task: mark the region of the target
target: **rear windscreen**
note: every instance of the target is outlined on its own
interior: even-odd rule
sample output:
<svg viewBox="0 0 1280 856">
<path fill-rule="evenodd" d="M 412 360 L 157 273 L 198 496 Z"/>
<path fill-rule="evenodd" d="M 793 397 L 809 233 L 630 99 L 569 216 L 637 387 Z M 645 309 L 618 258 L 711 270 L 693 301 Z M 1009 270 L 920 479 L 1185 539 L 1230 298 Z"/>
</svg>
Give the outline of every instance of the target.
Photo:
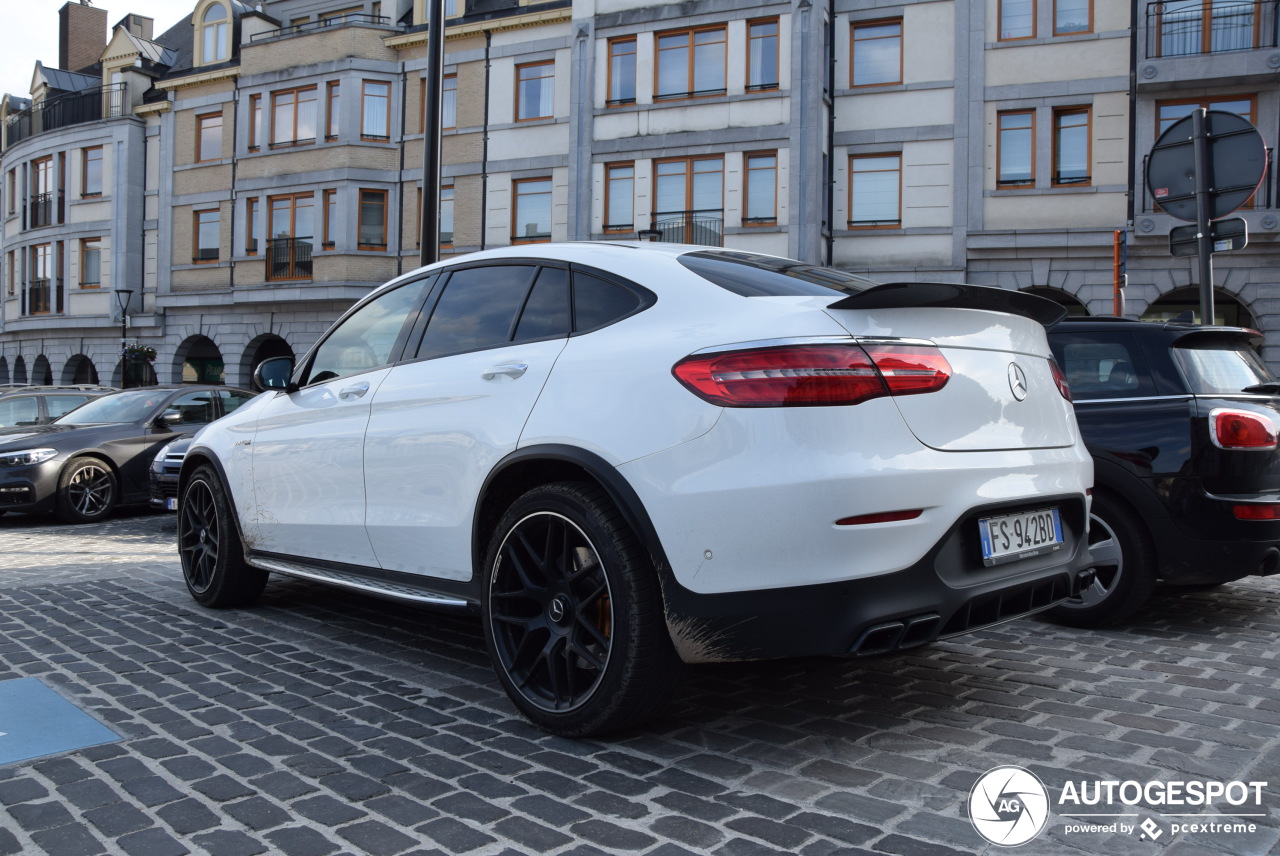
<svg viewBox="0 0 1280 856">
<path fill-rule="evenodd" d="M 1188 382 L 1193 393 L 1206 395 L 1239 393 L 1247 387 L 1275 381 L 1275 377 L 1257 354 L 1244 343 L 1218 342 L 1192 343 L 1172 348 L 1172 353 Z"/>
<path fill-rule="evenodd" d="M 698 251 L 678 256 L 680 263 L 698 275 L 731 292 L 745 297 L 778 296 L 811 296 L 832 297 L 859 293 L 877 285 L 875 281 L 830 268 L 815 266 L 794 260 L 735 251 Z"/>
</svg>

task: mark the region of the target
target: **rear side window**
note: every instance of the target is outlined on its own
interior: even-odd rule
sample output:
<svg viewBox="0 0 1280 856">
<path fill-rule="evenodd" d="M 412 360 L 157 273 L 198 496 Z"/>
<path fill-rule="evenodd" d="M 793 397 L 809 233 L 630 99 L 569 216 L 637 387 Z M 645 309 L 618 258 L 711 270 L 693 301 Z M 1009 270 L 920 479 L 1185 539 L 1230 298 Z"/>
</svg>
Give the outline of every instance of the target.
<svg viewBox="0 0 1280 856">
<path fill-rule="evenodd" d="M 731 292 L 745 297 L 792 296 L 817 296 L 833 298 L 859 293 L 877 285 L 875 281 L 833 269 L 811 265 L 794 260 L 735 251 L 716 250 L 687 253 L 677 257 L 681 264 L 698 275 Z"/>
<path fill-rule="evenodd" d="M 1171 348 L 1171 352 L 1194 394 L 1206 395 L 1238 393 L 1248 387 L 1277 380 L 1255 352 L 1242 343 L 1232 343 L 1213 340 Z"/>
<path fill-rule="evenodd" d="M 416 357 L 422 358 L 492 347 L 510 341 L 517 316 L 524 304 L 537 267 L 525 265 L 497 265 L 457 270 L 450 276 L 433 310 Z"/>
<path fill-rule="evenodd" d="M 604 326 L 622 318 L 638 309 L 642 299 L 630 291 L 604 279 L 581 271 L 574 271 L 573 279 L 574 332 L 586 332 Z"/>
<path fill-rule="evenodd" d="M 568 335 L 570 327 L 569 279 L 567 271 L 561 268 L 542 268 L 521 313 L 513 341 L 518 342 Z"/>
<path fill-rule="evenodd" d="M 1139 397 L 1154 395 L 1154 387 L 1142 353 L 1133 337 L 1127 334 L 1098 333 L 1053 337 L 1052 344 L 1056 359 L 1065 372 L 1074 400 Z"/>
</svg>

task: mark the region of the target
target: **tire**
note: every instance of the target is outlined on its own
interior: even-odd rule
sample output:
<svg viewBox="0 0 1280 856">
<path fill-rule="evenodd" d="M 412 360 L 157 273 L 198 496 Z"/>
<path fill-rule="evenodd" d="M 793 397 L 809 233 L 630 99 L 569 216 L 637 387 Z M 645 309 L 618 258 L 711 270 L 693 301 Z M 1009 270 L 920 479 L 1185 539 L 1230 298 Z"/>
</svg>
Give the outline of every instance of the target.
<svg viewBox="0 0 1280 856">
<path fill-rule="evenodd" d="M 107 518 L 114 510 L 118 502 L 118 482 L 110 465 L 104 461 L 91 457 L 78 457 L 68 462 L 59 477 L 55 509 L 58 518 L 67 523 L 93 523 Z"/>
<path fill-rule="evenodd" d="M 560 736 L 579 737 L 609 733 L 636 725 L 667 703 L 683 669 L 667 631 L 658 577 L 651 559 L 603 492 L 590 484 L 552 483 L 529 490 L 509 507 L 496 528 L 486 557 L 481 597 L 485 639 L 501 684 L 513 703 L 537 726 Z"/>
<path fill-rule="evenodd" d="M 1090 549 L 1094 557 L 1096 576 L 1094 583 L 1078 597 L 1070 599 L 1049 611 L 1049 616 L 1062 623 L 1082 627 L 1097 627 L 1121 621 L 1136 612 L 1147 600 L 1155 586 L 1157 575 L 1155 553 L 1150 536 L 1143 522 L 1128 506 L 1110 494 L 1098 491 L 1093 498 L 1090 525 Z"/>
<path fill-rule="evenodd" d="M 184 489 L 178 511 L 178 544 L 184 580 L 193 599 L 205 607 L 224 608 L 247 605 L 261 596 L 269 574 L 247 563 L 231 503 L 217 473 L 207 465 L 196 470 Z"/>
</svg>

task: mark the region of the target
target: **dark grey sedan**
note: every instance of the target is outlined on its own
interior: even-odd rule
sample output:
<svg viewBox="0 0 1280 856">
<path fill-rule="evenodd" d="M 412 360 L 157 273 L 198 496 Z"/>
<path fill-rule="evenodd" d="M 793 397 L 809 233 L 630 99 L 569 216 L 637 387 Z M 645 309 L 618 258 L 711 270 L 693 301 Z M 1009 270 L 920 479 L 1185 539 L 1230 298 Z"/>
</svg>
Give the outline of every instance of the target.
<svg viewBox="0 0 1280 856">
<path fill-rule="evenodd" d="M 0 430 L 0 511 L 55 512 L 63 521 L 81 523 L 105 519 L 117 506 L 146 503 L 149 496 L 149 467 L 157 451 L 172 439 L 195 430 L 230 412 L 254 396 L 253 392 L 220 386 L 174 385 L 125 390 L 101 396 L 47 425 Z"/>
</svg>

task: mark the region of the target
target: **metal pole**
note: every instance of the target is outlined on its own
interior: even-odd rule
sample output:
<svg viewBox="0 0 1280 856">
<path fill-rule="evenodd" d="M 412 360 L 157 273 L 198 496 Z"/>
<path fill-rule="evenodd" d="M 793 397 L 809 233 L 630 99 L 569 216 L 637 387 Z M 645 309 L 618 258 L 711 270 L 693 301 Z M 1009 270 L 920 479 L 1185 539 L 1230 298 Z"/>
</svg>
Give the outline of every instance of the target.
<svg viewBox="0 0 1280 856">
<path fill-rule="evenodd" d="M 424 140 L 420 250 L 420 264 L 425 266 L 439 260 L 439 215 L 441 140 L 441 97 L 443 70 L 444 16 L 444 0 L 427 0 L 428 16 L 428 41 L 424 114 Z"/>
<path fill-rule="evenodd" d="M 1214 321 L 1213 270 L 1212 256 L 1213 244 L 1210 229 L 1211 192 L 1213 185 L 1212 167 L 1205 108 L 1198 108 L 1192 114 L 1193 146 L 1195 169 L 1195 185 L 1197 220 L 1197 239 L 1200 297 L 1200 324 L 1212 325 Z"/>
</svg>

